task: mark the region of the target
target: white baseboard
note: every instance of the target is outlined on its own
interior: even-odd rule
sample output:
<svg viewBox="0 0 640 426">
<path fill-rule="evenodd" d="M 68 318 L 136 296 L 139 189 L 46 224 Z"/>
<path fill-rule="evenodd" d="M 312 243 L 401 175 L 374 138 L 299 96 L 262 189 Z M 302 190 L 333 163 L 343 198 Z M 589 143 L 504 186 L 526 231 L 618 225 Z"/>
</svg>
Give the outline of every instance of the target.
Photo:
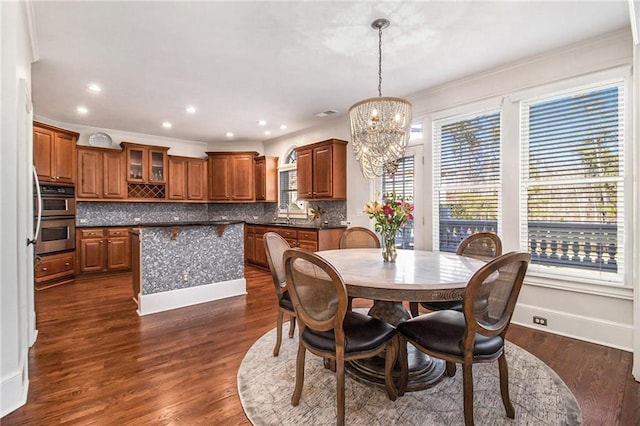
<svg viewBox="0 0 640 426">
<path fill-rule="evenodd" d="M 546 309 L 536 306 L 517 304 L 512 320 L 513 323 L 547 332 L 590 342 L 632 352 L 633 342 L 633 326 L 627 324 L 615 322 L 553 310 Z M 547 326 L 540 326 L 532 323 L 533 315 L 542 317 L 547 319 Z"/>
<path fill-rule="evenodd" d="M 0 385 L 0 418 L 12 412 L 26 404 L 28 392 L 29 382 L 27 379 L 24 383 L 22 379 L 23 375 L 21 371 L 14 371 L 14 373 L 8 377 L 2 378 Z"/>
<path fill-rule="evenodd" d="M 245 278 L 186 288 L 145 295 L 139 295 L 139 305 L 138 314 L 141 316 L 174 309 L 212 301 L 234 296 L 242 295 L 246 294 L 246 282 Z"/>
</svg>

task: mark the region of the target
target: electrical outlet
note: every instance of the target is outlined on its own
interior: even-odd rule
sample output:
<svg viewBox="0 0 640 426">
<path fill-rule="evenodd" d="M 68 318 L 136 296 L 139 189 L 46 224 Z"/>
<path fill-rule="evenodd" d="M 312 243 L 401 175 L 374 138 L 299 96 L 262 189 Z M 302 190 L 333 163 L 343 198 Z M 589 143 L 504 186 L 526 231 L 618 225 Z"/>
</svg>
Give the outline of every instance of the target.
<svg viewBox="0 0 640 426">
<path fill-rule="evenodd" d="M 81 218 L 80 220 L 79 218 L 79 223 L 82 224 L 84 224 L 88 222 L 88 219 L 85 219 Z"/>
<path fill-rule="evenodd" d="M 183 282 L 188 282 L 189 278 L 189 273 L 187 272 L 183 272 L 182 277 Z"/>
<path fill-rule="evenodd" d="M 339 223 L 343 226 L 347 226 L 351 225 L 351 221 L 342 221 Z"/>
<path fill-rule="evenodd" d="M 135 222 L 140 222 L 141 220 L 141 218 L 137 217 L 135 218 L 134 219 Z"/>
<path fill-rule="evenodd" d="M 542 317 L 537 316 L 533 316 L 533 323 L 539 325 L 543 326 L 547 326 L 547 319 Z"/>
<path fill-rule="evenodd" d="M 173 217 L 174 221 L 178 221 L 181 219 L 178 217 L 174 217 L 174 219 Z"/>
</svg>

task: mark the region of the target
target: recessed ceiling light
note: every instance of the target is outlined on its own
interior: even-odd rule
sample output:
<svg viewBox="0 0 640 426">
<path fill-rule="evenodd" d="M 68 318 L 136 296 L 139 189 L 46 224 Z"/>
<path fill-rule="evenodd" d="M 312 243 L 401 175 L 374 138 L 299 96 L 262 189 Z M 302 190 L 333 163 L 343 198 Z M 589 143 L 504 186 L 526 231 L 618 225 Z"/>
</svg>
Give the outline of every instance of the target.
<svg viewBox="0 0 640 426">
<path fill-rule="evenodd" d="M 258 119 L 257 124 L 261 126 L 265 126 L 267 124 L 265 120 L 259 120 Z"/>
<path fill-rule="evenodd" d="M 272 133 L 268 130 L 267 130 L 263 133 L 266 135 L 270 135 Z"/>
<path fill-rule="evenodd" d="M 226 137 L 233 137 L 234 135 L 235 134 L 231 132 L 227 132 L 226 135 Z"/>
<path fill-rule="evenodd" d="M 195 107 L 190 105 L 186 107 L 186 112 L 191 113 L 189 114 L 193 114 L 197 111 Z"/>
<path fill-rule="evenodd" d="M 86 114 L 88 113 L 88 109 L 86 107 L 82 106 L 78 106 L 77 109 L 76 109 L 79 114 Z"/>
<path fill-rule="evenodd" d="M 287 129 L 287 125 L 283 124 L 280 126 L 281 131 L 282 130 L 283 130 Z"/>
<path fill-rule="evenodd" d="M 95 83 L 92 83 L 87 86 L 87 88 L 88 90 L 95 93 L 99 93 L 103 90 L 102 89 L 99 85 Z"/>
<path fill-rule="evenodd" d="M 167 128 L 167 129 L 172 127 L 172 124 L 170 122 L 166 122 L 166 121 L 162 123 L 162 127 Z"/>
</svg>

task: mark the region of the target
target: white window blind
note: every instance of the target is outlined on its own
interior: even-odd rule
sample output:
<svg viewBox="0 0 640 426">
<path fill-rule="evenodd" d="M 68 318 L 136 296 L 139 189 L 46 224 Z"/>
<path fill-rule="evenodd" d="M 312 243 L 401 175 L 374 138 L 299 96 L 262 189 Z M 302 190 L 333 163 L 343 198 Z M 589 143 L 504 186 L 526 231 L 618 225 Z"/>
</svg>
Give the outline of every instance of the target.
<svg viewBox="0 0 640 426">
<path fill-rule="evenodd" d="M 521 101 L 522 177 L 522 246 L 532 254 L 532 263 L 538 265 L 537 270 L 554 273 L 589 276 L 596 272 L 598 277 L 611 281 L 621 281 L 623 272 L 624 222 L 624 88 L 622 80 L 547 97 Z"/>
<path fill-rule="evenodd" d="M 382 193 L 386 194 L 394 192 L 399 196 L 401 196 L 406 200 L 413 200 L 414 196 L 415 166 L 415 156 L 411 155 L 402 158 L 398 160 L 396 170 L 394 174 L 385 173 L 382 178 Z M 412 219 L 407 221 L 404 228 L 403 227 L 396 239 L 396 244 L 398 248 L 405 249 L 414 249 L 414 220 Z"/>
<path fill-rule="evenodd" d="M 434 217 L 439 219 L 434 222 L 434 235 L 438 235 L 435 250 L 454 252 L 460 242 L 469 235 L 479 232 L 498 232 L 498 212 L 500 208 L 501 118 L 500 111 L 495 110 L 472 115 L 434 121 L 433 129 L 434 175 Z"/>
</svg>

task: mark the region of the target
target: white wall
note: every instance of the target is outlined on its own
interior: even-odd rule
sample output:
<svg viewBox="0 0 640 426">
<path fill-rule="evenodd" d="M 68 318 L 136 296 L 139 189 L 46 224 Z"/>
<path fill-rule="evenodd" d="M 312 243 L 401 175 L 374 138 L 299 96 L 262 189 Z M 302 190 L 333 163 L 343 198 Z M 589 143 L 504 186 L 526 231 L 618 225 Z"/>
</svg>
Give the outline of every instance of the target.
<svg viewBox="0 0 640 426">
<path fill-rule="evenodd" d="M 30 103 L 29 87 L 31 82 L 30 69 L 33 53 L 27 19 L 27 9 L 31 5 L 24 2 L 0 2 L 1 57 L 0 110 L 2 121 L 0 147 L 1 172 L 0 177 L 0 223 L 4 224 L 0 248 L 0 314 L 1 318 L 0 381 L 0 417 L 25 404 L 28 388 L 28 348 L 35 338 L 35 320 L 33 302 L 32 248 L 26 246 L 32 224 L 31 201 L 32 195 L 30 175 L 31 154 L 31 115 L 27 110 Z"/>
</svg>

